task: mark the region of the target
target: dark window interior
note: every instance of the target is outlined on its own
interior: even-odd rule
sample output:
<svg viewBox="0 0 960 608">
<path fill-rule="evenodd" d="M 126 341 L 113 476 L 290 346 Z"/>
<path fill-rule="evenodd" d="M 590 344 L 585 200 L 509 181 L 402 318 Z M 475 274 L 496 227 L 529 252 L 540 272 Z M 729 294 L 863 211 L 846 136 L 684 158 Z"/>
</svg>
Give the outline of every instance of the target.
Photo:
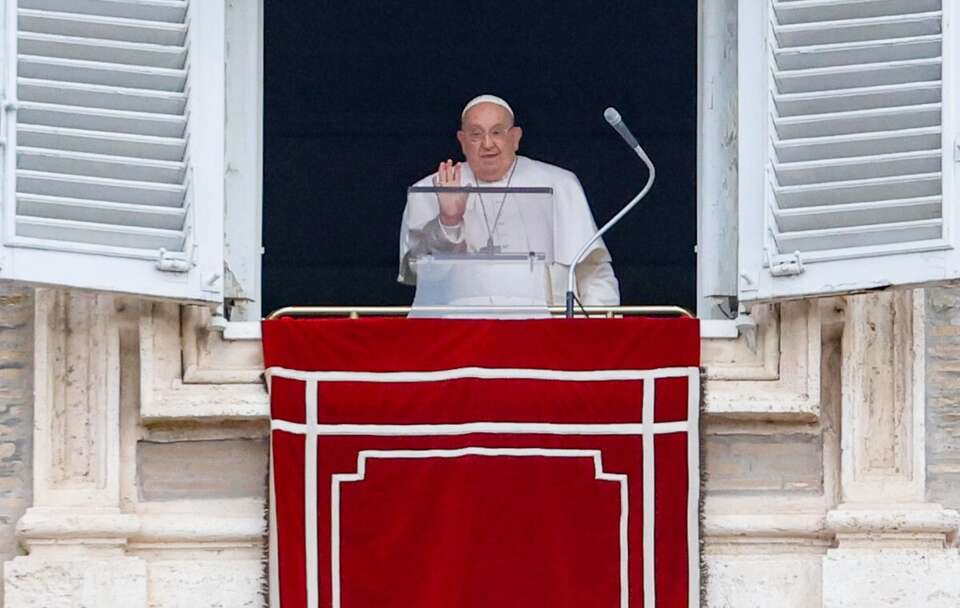
<svg viewBox="0 0 960 608">
<path fill-rule="evenodd" d="M 455 137 L 462 105 L 478 93 L 500 94 L 510 102 L 525 133 L 519 153 L 573 170 L 583 183 L 599 226 L 640 190 L 647 176 L 641 163 L 601 117 L 608 104 L 617 107 L 657 166 L 658 179 L 648 198 L 607 236 L 624 304 L 677 304 L 695 309 L 697 2 L 672 0 L 596 2 L 561 0 L 526 2 L 428 3 L 417 0 L 332 2 L 265 1 L 264 210 L 263 311 L 294 304 L 403 305 L 412 301 L 413 289 L 396 283 L 398 231 L 407 186 L 433 171 L 441 159 L 462 159 Z"/>
</svg>

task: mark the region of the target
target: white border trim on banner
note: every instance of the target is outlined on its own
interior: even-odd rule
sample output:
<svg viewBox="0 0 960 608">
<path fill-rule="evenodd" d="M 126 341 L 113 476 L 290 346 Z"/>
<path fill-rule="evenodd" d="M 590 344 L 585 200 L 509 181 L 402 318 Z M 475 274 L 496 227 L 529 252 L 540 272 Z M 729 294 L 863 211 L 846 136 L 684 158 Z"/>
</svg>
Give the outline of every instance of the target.
<svg viewBox="0 0 960 608">
<path fill-rule="evenodd" d="M 618 482 L 620 489 L 619 544 L 620 588 L 620 608 L 629 608 L 628 533 L 629 521 L 628 475 L 622 474 L 604 473 L 602 461 L 602 453 L 598 450 L 551 448 L 502 448 L 467 447 L 456 449 L 396 450 L 365 450 L 358 452 L 357 472 L 352 474 L 333 474 L 331 484 L 331 577 L 333 608 L 341 608 L 340 593 L 340 487 L 342 483 L 361 481 L 365 479 L 367 459 L 407 459 L 456 458 L 465 456 L 506 457 L 589 457 L 594 461 L 595 479 Z"/>
<path fill-rule="evenodd" d="M 319 556 L 317 521 L 317 502 L 318 488 L 317 469 L 318 435 L 315 431 L 318 413 L 317 400 L 317 382 L 309 379 L 305 384 L 306 423 L 305 428 L 304 523 L 305 547 L 307 607 L 316 608 L 319 604 L 319 582 L 317 572 Z"/>
<path fill-rule="evenodd" d="M 688 429 L 693 429 L 693 433 L 687 433 L 688 497 L 688 518 L 687 522 L 688 554 L 688 603 L 691 608 L 699 608 L 701 596 L 700 515 L 700 450 L 699 435 L 700 403 L 699 369 L 697 374 L 688 377 L 688 415 L 687 419 Z"/>
<path fill-rule="evenodd" d="M 642 429 L 642 517 L 643 523 L 642 527 L 643 573 L 644 606 L 655 608 L 656 587 L 655 568 L 655 465 L 654 438 L 655 382 L 643 382 Z"/>
<path fill-rule="evenodd" d="M 655 606 L 655 541 L 655 515 L 655 490 L 654 435 L 688 432 L 688 554 L 689 606 L 698 606 L 700 590 L 699 551 L 699 435 L 688 431 L 699 427 L 699 369 L 695 367 L 663 368 L 648 370 L 602 370 L 580 371 L 470 367 L 431 371 L 410 372 L 306 371 L 272 367 L 265 371 L 269 387 L 273 376 L 304 381 L 305 399 L 305 423 L 271 419 L 271 429 L 305 436 L 305 465 L 304 469 L 307 608 L 319 608 L 319 561 L 317 541 L 317 443 L 320 436 L 444 436 L 478 434 L 627 435 L 642 437 L 642 489 L 644 606 Z M 644 382 L 640 423 L 582 424 L 512 422 L 472 422 L 452 424 L 421 424 L 399 425 L 371 424 L 318 424 L 317 388 L 319 382 L 368 382 L 389 383 L 430 382 L 472 378 L 489 380 L 504 379 L 527 379 L 582 382 L 591 381 L 652 380 L 685 376 L 688 380 L 688 421 L 655 423 L 655 382 Z M 468 447 L 454 450 L 365 450 L 358 453 L 358 473 L 332 475 L 333 492 L 331 544 L 333 607 L 340 608 L 339 551 L 339 483 L 363 480 L 366 457 L 451 457 L 471 454 L 474 449 L 477 455 L 544 455 L 548 452 L 594 457 L 598 479 L 612 479 L 626 485 L 627 475 L 603 473 L 599 450 L 572 450 L 548 448 L 490 448 Z M 621 555 L 620 568 L 621 590 L 621 608 L 629 607 L 628 563 L 625 556 Z M 627 550 L 627 494 L 621 489 L 621 553 Z M 430 456 L 416 456 L 412 454 L 434 454 Z"/>
<path fill-rule="evenodd" d="M 689 429 L 687 421 L 642 424 L 620 423 L 587 424 L 511 422 L 478 422 L 438 424 L 303 424 L 274 419 L 271 423 L 272 430 L 278 430 L 296 434 L 305 434 L 310 433 L 322 436 L 449 436 L 473 434 L 539 434 L 562 435 L 630 435 L 643 436 L 648 430 L 652 434 L 663 434 L 685 432 Z"/>
<path fill-rule="evenodd" d="M 334 382 L 407 383 L 444 381 L 464 379 L 523 379 L 578 382 L 593 381 L 625 381 L 689 376 L 693 372 L 699 374 L 699 369 L 695 367 L 675 367 L 644 370 L 629 369 L 577 371 L 571 370 L 508 368 L 467 367 L 428 371 L 388 372 L 342 371 L 304 371 L 275 366 L 266 369 L 265 374 L 268 379 L 274 376 L 289 379 L 305 381 Z"/>
</svg>

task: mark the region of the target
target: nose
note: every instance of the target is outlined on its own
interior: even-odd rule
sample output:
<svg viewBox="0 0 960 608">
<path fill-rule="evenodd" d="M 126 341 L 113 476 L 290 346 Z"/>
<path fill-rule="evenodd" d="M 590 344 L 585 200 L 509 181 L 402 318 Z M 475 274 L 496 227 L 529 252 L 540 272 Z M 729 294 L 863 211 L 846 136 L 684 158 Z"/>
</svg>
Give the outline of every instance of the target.
<svg viewBox="0 0 960 608">
<path fill-rule="evenodd" d="M 485 133 L 481 142 L 481 146 L 485 149 L 489 149 L 493 148 L 494 144 L 493 139 L 489 133 Z"/>
</svg>

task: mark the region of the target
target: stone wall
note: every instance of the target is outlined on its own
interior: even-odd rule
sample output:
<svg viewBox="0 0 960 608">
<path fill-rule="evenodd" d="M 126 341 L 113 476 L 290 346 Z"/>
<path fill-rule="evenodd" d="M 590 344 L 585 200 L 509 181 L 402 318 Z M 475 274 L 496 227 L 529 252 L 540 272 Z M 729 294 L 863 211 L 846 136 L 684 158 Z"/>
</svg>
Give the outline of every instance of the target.
<svg viewBox="0 0 960 608">
<path fill-rule="evenodd" d="M 226 340 L 210 327 L 207 309 L 112 296 L 54 290 L 16 291 L 0 283 L 0 427 L 7 431 L 0 447 L 4 501 L 0 532 L 5 552 L 6 607 L 258 608 L 264 605 L 264 508 L 268 427 L 260 343 L 256 340 Z M 960 555 L 945 543 L 960 527 L 960 515 L 923 502 L 960 506 L 960 396 L 960 290 L 932 290 L 928 293 L 898 291 L 755 308 L 756 327 L 736 339 L 714 338 L 702 341 L 706 371 L 704 428 L 706 605 L 717 608 L 766 607 L 956 606 L 960 594 Z M 13 530 L 19 519 L 19 544 L 30 553 L 22 556 Z M 43 381 L 31 388 L 32 366 Z"/>
<path fill-rule="evenodd" d="M 953 509 L 960 508 L 960 288 L 930 288 L 926 294 L 926 334 L 927 338 L 926 369 L 926 445 L 927 499 Z"/>
<path fill-rule="evenodd" d="M 32 289 L 0 281 L 0 557 L 5 562 L 21 552 L 15 534 L 16 523 L 32 501 L 32 452 L 33 308 Z M 0 593 L 0 607 L 4 603 Z"/>
</svg>

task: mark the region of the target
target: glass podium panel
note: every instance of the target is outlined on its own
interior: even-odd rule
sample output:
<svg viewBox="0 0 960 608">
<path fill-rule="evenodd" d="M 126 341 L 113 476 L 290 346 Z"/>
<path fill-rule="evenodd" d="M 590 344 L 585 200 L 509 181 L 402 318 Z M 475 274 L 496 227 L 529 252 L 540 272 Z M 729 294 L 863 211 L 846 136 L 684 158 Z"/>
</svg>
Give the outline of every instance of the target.
<svg viewBox="0 0 960 608">
<path fill-rule="evenodd" d="M 555 219 L 553 192 L 551 188 L 464 187 L 460 188 L 414 187 L 409 190 L 404 236 L 405 263 L 416 277 L 416 293 L 411 316 L 504 317 L 546 316 L 551 293 L 550 266 L 554 259 Z M 448 209 L 463 209 L 462 221 L 452 224 L 441 219 L 441 207 Z"/>
</svg>

